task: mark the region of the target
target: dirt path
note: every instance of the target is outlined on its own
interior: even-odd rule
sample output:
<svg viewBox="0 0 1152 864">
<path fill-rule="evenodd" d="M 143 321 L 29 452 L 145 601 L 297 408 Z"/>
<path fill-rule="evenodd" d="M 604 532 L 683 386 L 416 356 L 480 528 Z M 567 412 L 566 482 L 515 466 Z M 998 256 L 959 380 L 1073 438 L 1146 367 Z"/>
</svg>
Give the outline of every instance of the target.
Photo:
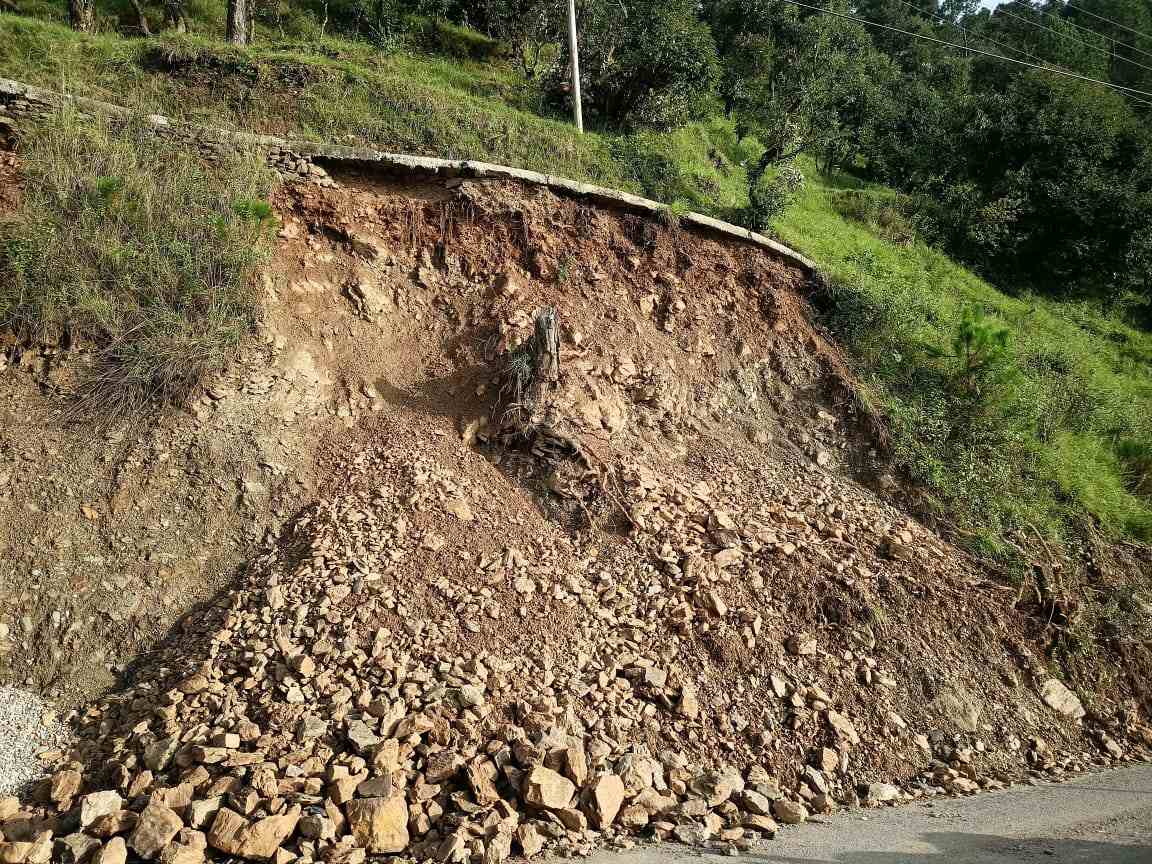
<svg viewBox="0 0 1152 864">
<path fill-rule="evenodd" d="M 1083 776 L 1067 782 L 1036 787 L 1019 786 L 1003 792 L 880 811 L 860 810 L 781 832 L 776 840 L 760 845 L 742 859 L 757 864 L 807 862 L 826 864 L 1002 864 L 1006 862 L 1091 862 L 1095 864 L 1148 864 L 1152 859 L 1152 766 L 1143 766 Z M 620 854 L 603 853 L 592 858 L 593 864 L 678 864 L 685 861 L 724 860 L 726 855 L 696 854 L 679 847 L 651 847 Z"/>
</svg>

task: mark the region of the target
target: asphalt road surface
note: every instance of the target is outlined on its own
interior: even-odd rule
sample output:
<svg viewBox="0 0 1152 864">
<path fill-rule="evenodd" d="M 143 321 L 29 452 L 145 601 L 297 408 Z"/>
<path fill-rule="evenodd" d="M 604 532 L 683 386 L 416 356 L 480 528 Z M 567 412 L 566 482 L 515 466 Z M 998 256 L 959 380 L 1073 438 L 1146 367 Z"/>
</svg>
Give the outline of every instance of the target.
<svg viewBox="0 0 1152 864">
<path fill-rule="evenodd" d="M 593 864 L 687 864 L 744 862 L 748 864 L 785 864 L 816 861 L 820 864 L 1004 864 L 1008 862 L 1042 862 L 1054 864 L 1152 864 L 1152 764 L 1081 776 L 1063 783 L 1022 786 L 966 798 L 911 804 L 896 808 L 852 810 L 793 828 L 782 829 L 774 840 L 763 843 L 736 859 L 675 846 L 652 846 L 615 853 L 599 853 L 592 858 Z"/>
</svg>

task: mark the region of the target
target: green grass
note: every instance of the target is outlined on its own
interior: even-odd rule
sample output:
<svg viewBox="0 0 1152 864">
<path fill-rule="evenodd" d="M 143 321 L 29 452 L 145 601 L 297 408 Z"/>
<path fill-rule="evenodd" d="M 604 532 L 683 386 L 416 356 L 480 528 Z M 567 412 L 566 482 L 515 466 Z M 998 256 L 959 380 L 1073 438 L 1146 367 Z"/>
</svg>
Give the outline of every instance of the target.
<svg viewBox="0 0 1152 864">
<path fill-rule="evenodd" d="M 568 123 L 521 110 L 538 101 L 509 65 L 453 60 L 404 51 L 382 52 L 365 43 L 330 38 L 306 47 L 290 39 L 239 49 L 195 35 L 149 39 L 125 39 L 112 35 L 81 36 L 58 24 L 11 15 L 0 15 L 0 74 L 29 83 L 114 102 L 192 122 L 449 158 L 485 159 L 637 189 L 637 183 L 613 156 L 609 140 L 598 134 L 576 135 Z"/>
<path fill-rule="evenodd" d="M 134 415 L 159 402 L 182 402 L 232 357 L 252 328 L 259 308 L 253 281 L 273 215 L 266 199 L 271 179 L 262 165 L 241 159 L 208 169 L 193 155 L 156 140 L 144 130 L 82 123 L 63 115 L 29 142 L 22 152 L 26 183 L 21 207 L 0 225 L 0 326 L 38 343 L 72 345 L 92 350 L 92 359 L 79 383 L 78 396 L 82 412 L 108 418 Z"/>
<path fill-rule="evenodd" d="M 824 312 L 892 426 L 897 457 L 928 491 L 937 510 L 966 535 L 995 552 L 1010 553 L 1006 540 L 1035 528 L 1055 540 L 1066 539 L 1087 513 L 1110 535 L 1152 539 L 1152 505 L 1146 478 L 1152 431 L 1152 334 L 1137 330 L 1087 304 L 1064 304 L 1032 296 L 1009 297 L 915 238 L 892 192 L 850 179 L 823 177 L 806 161 L 807 187 L 775 226 L 780 238 L 822 264 L 831 286 Z M 945 354 L 966 306 L 982 309 L 1010 330 L 1011 366 L 986 396 L 987 411 L 974 430 L 958 427 L 949 384 L 954 372 Z"/>
<path fill-rule="evenodd" d="M 1039 533 L 1060 542 L 1092 522 L 1112 537 L 1152 537 L 1152 336 L 1095 307 L 1006 295 L 918 240 L 914 224 L 892 191 L 848 179 L 823 177 L 809 160 L 799 161 L 808 182 L 773 227 L 780 238 L 820 263 L 833 290 L 820 300 L 824 319 L 843 344 L 893 433 L 894 456 L 924 492 L 925 507 L 954 526 L 958 535 L 990 554 L 1010 556 L 1021 537 Z M 739 222 L 748 216 L 747 170 L 758 154 L 757 141 L 737 138 L 733 122 L 720 118 L 676 130 L 620 134 L 608 129 L 577 135 L 565 117 L 551 114 L 537 88 L 491 45 L 454 31 L 406 42 L 392 38 L 372 43 L 326 33 L 305 8 L 293 6 L 273 24 L 260 25 L 255 46 L 239 49 L 221 43 L 223 2 L 203 0 L 189 8 L 190 35 L 129 40 L 111 33 L 83 37 L 61 26 L 63 4 L 22 0 L 39 18 L 0 14 L 0 74 L 202 123 L 434 156 L 481 159 L 602 183 Z M 984 384 L 976 402 L 959 394 L 956 360 L 947 355 L 962 314 L 977 306 L 1011 331 L 1009 362 Z M 452 42 L 449 57 L 419 49 L 443 37 Z M 130 23 L 127 4 L 117 14 Z"/>
<path fill-rule="evenodd" d="M 550 116 L 534 84 L 522 78 L 512 61 L 480 62 L 326 36 L 305 40 L 266 32 L 255 47 L 237 48 L 199 34 L 128 40 L 113 34 L 81 35 L 56 22 L 13 15 L 0 15 L 0 75 L 197 123 L 431 156 L 485 160 L 591 181 L 714 212 L 735 210 L 746 196 L 743 162 L 754 155 L 754 142 L 737 140 L 730 121 L 716 120 L 665 133 L 651 132 L 623 135 L 592 131 L 578 136 L 566 117 Z"/>
</svg>

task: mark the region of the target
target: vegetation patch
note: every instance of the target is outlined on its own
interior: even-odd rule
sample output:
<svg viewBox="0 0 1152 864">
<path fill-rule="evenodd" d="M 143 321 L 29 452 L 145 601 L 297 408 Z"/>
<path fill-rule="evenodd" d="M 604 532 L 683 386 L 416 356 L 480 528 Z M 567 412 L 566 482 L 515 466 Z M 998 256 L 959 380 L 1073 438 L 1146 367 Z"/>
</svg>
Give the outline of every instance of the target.
<svg viewBox="0 0 1152 864">
<path fill-rule="evenodd" d="M 460 59 L 480 61 L 491 60 L 507 53 L 507 47 L 497 40 L 475 31 L 438 18 L 422 18 L 411 15 L 407 20 L 408 29 L 419 45 L 446 56 Z"/>
<path fill-rule="evenodd" d="M 22 155 L 26 184 L 21 205 L 0 227 L 0 325 L 28 341 L 91 348 L 94 361 L 79 386 L 82 405 L 105 416 L 133 414 L 151 403 L 181 403 L 228 362 L 254 327 L 258 306 L 253 279 L 273 217 L 267 199 L 272 177 L 259 163 L 239 158 L 209 168 L 194 155 L 152 138 L 146 130 L 85 123 L 64 116 L 30 139 Z"/>
<path fill-rule="evenodd" d="M 830 286 L 821 303 L 824 319 L 846 348 L 891 423 L 896 459 L 925 497 L 923 510 L 944 521 L 972 547 L 997 557 L 1013 559 L 1035 531 L 1058 543 L 1095 524 L 1109 537 L 1152 538 L 1152 500 L 1147 491 L 1147 460 L 1152 434 L 1152 337 L 1085 303 L 1064 303 L 1032 295 L 1009 297 L 918 239 L 890 191 L 843 176 L 822 175 L 809 160 L 800 160 L 807 182 L 795 202 L 774 224 L 782 239 L 822 263 Z"/>
</svg>

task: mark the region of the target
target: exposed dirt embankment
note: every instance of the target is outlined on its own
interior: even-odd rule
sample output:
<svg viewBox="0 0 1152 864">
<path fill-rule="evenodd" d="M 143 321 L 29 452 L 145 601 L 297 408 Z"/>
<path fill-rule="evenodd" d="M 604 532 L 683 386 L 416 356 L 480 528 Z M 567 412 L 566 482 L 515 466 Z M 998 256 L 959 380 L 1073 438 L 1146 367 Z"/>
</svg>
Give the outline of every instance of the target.
<svg viewBox="0 0 1152 864">
<path fill-rule="evenodd" d="M 276 195 L 282 223 L 260 347 L 188 413 L 121 440 L 80 445 L 51 419 L 56 368 L 52 350 L 17 352 L 21 371 L 4 377 L 8 408 L 4 470 L 46 473 L 5 500 L 0 530 L 29 544 L 13 566 L 21 578 L 44 579 L 42 595 L 10 591 L 38 624 L 14 635 L 9 674 L 34 676 L 34 633 L 56 634 L 49 610 L 72 585 L 109 587 L 74 591 L 76 633 L 129 659 L 133 626 L 154 631 L 218 582 L 265 526 L 277 526 L 251 554 L 238 580 L 137 661 L 123 686 L 75 715 L 76 747 L 36 793 L 43 806 L 0 824 L 8 839 L 42 849 L 46 830 L 77 855 L 122 842 L 142 857 L 194 861 L 205 855 L 353 862 L 367 852 L 496 864 L 508 855 L 583 849 L 636 834 L 731 846 L 844 804 L 991 789 L 1029 770 L 1054 775 L 1141 754 L 1151 735 L 1121 691 L 1093 696 L 1089 709 L 1047 669 L 1012 593 L 991 582 L 948 544 L 850 479 L 876 462 L 873 419 L 860 414 L 839 353 L 807 322 L 801 276 L 758 250 L 508 183 L 405 182 L 334 171 L 332 186 L 292 185 Z M 99 602 L 146 597 L 117 621 Z"/>
</svg>

